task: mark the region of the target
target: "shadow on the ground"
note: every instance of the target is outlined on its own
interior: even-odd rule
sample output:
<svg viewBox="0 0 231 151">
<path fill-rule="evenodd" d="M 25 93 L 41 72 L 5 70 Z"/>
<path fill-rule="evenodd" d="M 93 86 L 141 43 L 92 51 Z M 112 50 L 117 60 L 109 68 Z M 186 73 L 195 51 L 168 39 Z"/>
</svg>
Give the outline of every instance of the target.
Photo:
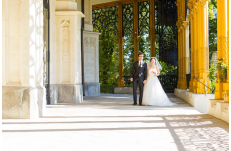
<svg viewBox="0 0 231 151">
<path fill-rule="evenodd" d="M 66 129 L 58 129 L 54 128 L 50 129 L 39 129 L 9 130 L 4 130 L 1 132 L 38 132 L 71 131 L 122 131 L 126 130 L 138 131 L 142 130 L 142 131 L 162 129 L 168 129 L 172 136 L 177 146 L 179 151 L 204 150 L 229 150 L 229 134 L 228 132 L 229 128 L 228 124 L 220 120 L 216 119 L 209 115 L 197 114 L 199 115 L 172 115 L 166 116 L 162 115 L 158 116 L 53 116 L 49 117 L 49 116 L 43 118 L 71 118 L 67 121 L 41 122 L 3 122 L 3 124 L 49 124 L 72 123 L 86 123 L 90 124 L 95 123 L 102 123 L 102 125 L 109 123 L 127 123 L 131 122 L 135 124 L 138 123 L 143 123 L 150 124 L 150 126 L 146 126 L 144 127 L 140 126 L 126 127 L 118 127 L 88 128 L 80 128 L 72 129 L 74 128 Z M 148 119 L 141 120 L 129 120 L 125 121 L 121 120 L 113 120 L 113 118 L 121 118 L 119 119 L 128 118 L 138 118 L 144 117 L 142 118 L 151 118 L 154 120 L 146 120 Z M 98 118 L 98 121 L 81 121 L 81 117 L 85 119 L 90 118 Z M 162 123 L 162 126 L 152 126 L 157 123 Z M 73 121 L 70 119 L 80 119 L 79 121 Z M 104 120 L 106 118 L 110 118 L 110 121 Z"/>
</svg>

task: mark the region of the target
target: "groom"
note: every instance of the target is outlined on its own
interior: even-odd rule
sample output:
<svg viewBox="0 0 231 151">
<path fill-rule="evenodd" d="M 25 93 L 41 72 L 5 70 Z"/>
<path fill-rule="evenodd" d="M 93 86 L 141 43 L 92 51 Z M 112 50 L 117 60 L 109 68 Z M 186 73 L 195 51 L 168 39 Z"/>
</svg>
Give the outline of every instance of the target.
<svg viewBox="0 0 231 151">
<path fill-rule="evenodd" d="M 144 54 L 143 53 L 139 53 L 138 55 L 139 59 L 139 61 L 135 62 L 134 63 L 131 71 L 130 74 L 131 81 L 133 81 L 133 98 L 134 102 L 133 105 L 136 105 L 137 103 L 137 96 L 136 92 L 137 88 L 137 83 L 139 82 L 140 97 L 139 98 L 139 105 L 142 106 L 143 89 L 144 84 L 146 83 L 147 75 L 147 64 L 144 62 L 143 61 Z"/>
</svg>

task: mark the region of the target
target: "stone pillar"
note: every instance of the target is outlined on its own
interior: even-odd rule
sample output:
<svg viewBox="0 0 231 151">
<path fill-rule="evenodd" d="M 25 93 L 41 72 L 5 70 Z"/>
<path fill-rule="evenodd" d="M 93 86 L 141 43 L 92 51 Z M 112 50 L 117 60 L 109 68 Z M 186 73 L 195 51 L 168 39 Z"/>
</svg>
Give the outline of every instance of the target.
<svg viewBox="0 0 231 151">
<path fill-rule="evenodd" d="M 194 78 L 193 78 L 195 75 L 195 65 L 194 67 L 195 61 L 195 48 L 194 50 L 195 46 L 195 33 L 194 28 L 195 26 L 194 21 L 195 23 L 194 18 L 195 13 L 194 12 L 194 8 L 193 1 L 189 1 L 188 3 L 190 10 L 190 21 L 191 29 L 190 27 L 191 33 L 191 77 L 189 85 L 189 91 L 192 92 L 193 92 L 193 87 L 194 89 L 193 84 Z"/>
<path fill-rule="evenodd" d="M 123 84 L 125 83 L 123 79 L 123 39 L 122 34 L 123 30 L 122 27 L 123 29 L 122 25 L 123 21 L 122 10 L 123 12 L 122 8 L 122 4 L 120 2 L 118 5 L 118 34 L 117 32 L 119 47 L 119 72 L 118 87 L 122 87 L 126 86 Z"/>
<path fill-rule="evenodd" d="M 182 82 L 182 58 L 181 60 L 182 56 L 182 45 L 181 47 L 182 43 L 182 33 L 181 35 L 182 30 L 181 30 L 182 28 L 179 24 L 178 27 L 178 77 L 177 88 L 181 88 Z"/>
<path fill-rule="evenodd" d="M 2 61 L 3 65 L 2 98 L 2 118 L 12 118 L 17 119 L 32 118 L 36 118 L 40 117 L 44 115 L 46 102 L 45 99 L 45 89 L 43 85 L 43 0 L 32 0 L 12 1 L 4 0 L 2 8 L 3 16 L 2 20 L 3 30 Z"/>
<path fill-rule="evenodd" d="M 228 65 L 227 72 L 228 74 L 229 72 L 229 46 L 229 40 L 228 42 L 229 36 L 228 38 L 229 32 L 229 14 L 229 6 L 228 8 L 229 1 L 227 0 L 220 0 L 218 1 L 217 2 L 217 49 L 218 59 L 224 59 L 225 63 Z M 220 71 L 218 69 L 218 79 L 216 84 L 215 99 L 224 99 L 224 95 L 227 102 L 229 101 L 229 73 L 227 76 L 227 80 L 226 82 L 223 78 L 223 82 L 220 82 L 219 75 L 220 75 Z"/>
<path fill-rule="evenodd" d="M 199 20 L 198 18 L 199 14 L 199 8 L 198 3 L 194 3 L 195 21 L 194 26 L 195 24 L 194 29 L 195 36 L 194 40 L 195 38 L 195 44 L 194 42 L 195 47 L 194 52 L 194 67 L 195 71 L 194 69 L 195 73 L 194 71 L 195 75 L 194 73 L 195 76 L 194 77 L 198 79 L 199 73 L 199 64 L 198 60 L 199 56 L 198 57 L 199 51 L 199 45 L 198 41 L 199 37 L 199 30 L 197 24 L 198 26 Z M 193 92 L 196 93 L 197 93 L 197 81 L 195 78 L 193 81 Z"/>
<path fill-rule="evenodd" d="M 77 11 L 77 5 L 75 1 L 70 0 L 64 1 L 56 1 L 55 22 L 56 20 L 56 85 L 50 86 L 57 90 L 57 94 L 53 94 L 59 98 L 54 98 L 54 100 L 57 100 L 57 103 L 81 103 L 83 100 L 82 86 L 81 59 L 81 40 L 80 38 L 81 18 L 85 16 L 79 11 Z M 51 100 L 51 103 L 56 103 L 56 101 Z"/>
<path fill-rule="evenodd" d="M 92 18 L 92 0 L 85 0 L 84 3 L 84 11 L 85 15 L 84 22 L 84 29 L 83 33 L 84 45 L 84 66 L 85 92 L 85 96 L 100 96 L 100 92 L 99 73 L 99 37 L 100 33 L 96 32 L 93 31 Z"/>
<path fill-rule="evenodd" d="M 199 35 L 200 35 L 198 40 L 199 46 L 198 60 L 199 66 L 199 73 L 198 77 L 200 81 L 209 87 L 210 85 L 210 81 L 207 77 L 209 73 L 209 57 L 208 38 L 208 1 L 206 0 L 204 1 L 200 1 L 199 8 L 199 19 L 200 24 L 197 25 L 199 30 Z M 205 93 L 205 86 L 203 85 L 199 82 L 197 82 L 197 93 L 202 94 L 207 93 L 206 91 Z M 209 89 L 208 90 L 208 94 L 209 92 L 210 93 Z"/>
<path fill-rule="evenodd" d="M 183 1 L 177 1 L 178 17 L 177 25 L 178 29 L 178 77 L 177 88 L 182 89 L 187 89 L 186 72 L 186 63 L 185 59 L 186 51 L 186 39 L 184 27 L 185 14 L 185 10 L 184 6 L 185 2 Z"/>
<path fill-rule="evenodd" d="M 187 24 L 186 22 L 187 26 L 185 27 L 188 27 L 184 30 L 186 30 L 185 33 L 186 31 L 185 35 L 186 33 L 186 74 L 190 74 L 191 67 L 190 66 L 190 52 L 189 43 L 190 39 L 189 30 L 189 21 L 190 17 L 189 12 L 188 10 L 187 17 Z"/>
<path fill-rule="evenodd" d="M 187 49 L 187 47 L 186 43 L 187 45 L 186 39 L 187 41 L 186 36 L 187 32 L 189 23 L 188 21 L 183 21 L 182 36 L 182 48 L 183 46 L 182 52 L 182 56 L 181 58 L 182 62 L 181 62 L 183 70 L 182 68 L 182 80 L 181 89 L 186 90 L 187 88 L 187 84 L 186 73 L 187 75 L 186 71 L 187 65 L 186 67 L 187 63 L 186 61 L 187 59 L 186 53 Z"/>
<path fill-rule="evenodd" d="M 85 89 L 85 96 L 100 96 L 100 92 L 99 73 L 99 37 L 100 33 L 91 31 L 85 31 L 83 32 L 84 34 L 84 63 Z"/>
<path fill-rule="evenodd" d="M 150 24 L 149 35 L 151 47 L 150 54 L 151 57 L 155 57 L 155 41 L 156 37 L 155 32 L 155 4 L 154 0 L 149 1 L 150 3 Z"/>
</svg>

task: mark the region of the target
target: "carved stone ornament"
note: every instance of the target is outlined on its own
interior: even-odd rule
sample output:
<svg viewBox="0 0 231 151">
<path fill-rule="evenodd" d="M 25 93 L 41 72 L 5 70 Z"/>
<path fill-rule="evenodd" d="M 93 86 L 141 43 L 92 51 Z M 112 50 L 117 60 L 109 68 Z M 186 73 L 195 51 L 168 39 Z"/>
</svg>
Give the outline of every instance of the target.
<svg viewBox="0 0 231 151">
<path fill-rule="evenodd" d="M 84 45 L 87 47 L 95 47 L 96 45 L 96 38 L 94 37 L 85 37 L 84 40 Z"/>
<path fill-rule="evenodd" d="M 61 21 L 61 28 L 69 28 L 70 24 L 70 20 L 65 20 L 65 19 Z"/>
</svg>

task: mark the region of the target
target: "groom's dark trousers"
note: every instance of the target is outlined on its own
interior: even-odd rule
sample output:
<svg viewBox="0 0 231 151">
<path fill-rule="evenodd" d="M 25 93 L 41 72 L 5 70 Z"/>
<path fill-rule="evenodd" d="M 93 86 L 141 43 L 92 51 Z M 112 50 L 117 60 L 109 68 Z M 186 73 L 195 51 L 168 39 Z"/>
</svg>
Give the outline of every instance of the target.
<svg viewBox="0 0 231 151">
<path fill-rule="evenodd" d="M 143 81 L 147 79 L 147 64 L 144 62 L 140 63 L 142 64 L 140 66 L 138 61 L 136 62 L 134 62 L 133 66 L 130 73 L 130 78 L 133 78 L 133 94 L 134 104 L 137 104 L 137 92 L 136 94 L 137 87 L 137 83 L 139 83 L 139 88 L 140 92 L 139 103 L 141 106 L 142 102 L 143 92 L 143 88 L 144 86 Z"/>
<path fill-rule="evenodd" d="M 142 81 L 141 83 L 139 80 L 139 78 L 135 78 L 137 79 L 133 79 L 133 95 L 134 103 L 137 104 L 137 92 L 136 94 L 137 88 L 137 84 L 139 83 L 140 96 L 139 97 L 139 104 L 142 104 L 143 93 L 143 89 L 144 85 Z"/>
</svg>

